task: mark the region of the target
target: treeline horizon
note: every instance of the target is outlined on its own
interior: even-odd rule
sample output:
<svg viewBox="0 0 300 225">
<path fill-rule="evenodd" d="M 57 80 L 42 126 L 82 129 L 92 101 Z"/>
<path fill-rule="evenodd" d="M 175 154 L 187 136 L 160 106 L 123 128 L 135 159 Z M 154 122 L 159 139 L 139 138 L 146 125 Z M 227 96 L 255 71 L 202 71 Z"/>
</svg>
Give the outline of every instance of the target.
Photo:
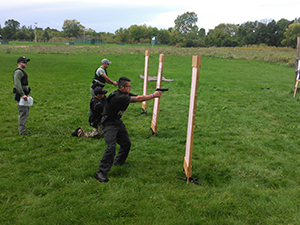
<svg viewBox="0 0 300 225">
<path fill-rule="evenodd" d="M 289 47 L 296 48 L 297 44 L 297 39 L 300 35 L 300 17 L 290 21 L 283 18 L 277 21 L 271 19 L 267 19 L 252 21 L 248 21 L 241 24 L 230 24 L 221 23 L 213 29 L 209 29 L 207 33 L 204 28 L 199 28 L 196 24 L 198 20 L 197 14 L 193 12 L 186 12 L 176 18 L 174 27 L 166 29 L 161 29 L 145 25 L 132 25 L 128 28 L 120 28 L 113 33 L 107 32 L 97 32 L 90 28 L 87 29 L 76 20 L 65 20 L 61 31 L 47 27 L 46 29 L 31 26 L 27 27 L 24 24 L 21 28 L 20 22 L 12 19 L 6 20 L 3 29 L 0 24 L 0 39 L 8 41 L 27 41 L 48 42 L 69 42 L 76 38 L 89 39 L 103 39 L 105 43 L 109 43 L 114 44 L 118 43 L 131 44 L 150 44 L 152 36 L 156 36 L 159 44 L 176 46 L 181 47 L 233 47 L 249 45 L 264 45 L 278 47 Z"/>
</svg>

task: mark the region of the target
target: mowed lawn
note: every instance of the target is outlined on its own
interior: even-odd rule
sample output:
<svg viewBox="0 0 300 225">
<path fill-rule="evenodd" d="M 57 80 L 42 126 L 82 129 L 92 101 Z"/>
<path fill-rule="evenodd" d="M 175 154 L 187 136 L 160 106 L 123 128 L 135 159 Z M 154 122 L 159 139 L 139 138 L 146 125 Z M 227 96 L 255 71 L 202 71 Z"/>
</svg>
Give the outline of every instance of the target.
<svg viewBox="0 0 300 225">
<path fill-rule="evenodd" d="M 150 128 L 154 101 L 148 101 L 147 114 L 141 115 L 141 103 L 131 104 L 123 116 L 123 120 L 128 130 L 132 145 L 128 160 L 129 168 L 113 167 L 107 176 L 111 179 L 108 183 L 99 183 L 93 177 L 106 146 L 103 138 L 99 139 L 82 138 L 70 136 L 78 126 L 90 131 L 87 115 L 90 97 L 90 84 L 102 58 L 108 58 L 112 63 L 108 70 L 109 77 L 116 81 L 121 75 L 132 79 L 132 93 L 143 94 L 143 80 L 138 76 L 144 73 L 144 53 L 120 54 L 91 54 L 85 53 L 71 54 L 26 54 L 26 49 L 10 53 L 0 51 L 0 81 L 2 93 L 0 97 L 1 120 L 0 159 L 0 224 L 300 224 L 300 190 L 300 157 L 299 153 L 300 135 L 300 93 L 293 98 L 294 68 L 283 65 L 255 60 L 203 58 L 200 73 L 192 165 L 192 177 L 197 178 L 200 185 L 184 182 L 183 161 L 185 150 L 192 69 L 192 56 L 165 55 L 163 76 L 174 82 L 162 82 L 162 88 L 170 88 L 161 97 L 157 136 L 145 139 L 152 134 Z M 30 59 L 27 71 L 34 101 L 27 125 L 31 137 L 20 136 L 17 131 L 18 113 L 12 92 L 13 84 L 12 73 L 17 65 L 17 58 L 23 55 Z M 159 54 L 151 54 L 149 66 L 149 76 L 157 76 Z M 156 82 L 151 81 L 148 85 L 148 94 L 155 90 Z M 107 84 L 108 93 L 117 88 Z"/>
</svg>

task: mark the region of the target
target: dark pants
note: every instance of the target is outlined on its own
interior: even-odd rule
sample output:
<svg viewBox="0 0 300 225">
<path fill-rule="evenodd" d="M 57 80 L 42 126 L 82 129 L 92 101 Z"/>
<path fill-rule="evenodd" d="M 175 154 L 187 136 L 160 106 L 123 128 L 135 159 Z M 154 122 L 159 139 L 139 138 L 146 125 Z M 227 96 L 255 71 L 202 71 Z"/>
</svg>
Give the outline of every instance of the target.
<svg viewBox="0 0 300 225">
<path fill-rule="evenodd" d="M 107 147 L 102 157 L 97 173 L 101 173 L 105 175 L 108 173 L 111 168 L 113 164 L 123 164 L 126 160 L 128 156 L 131 145 L 127 130 L 126 130 L 125 126 L 122 121 L 118 121 L 113 123 L 107 122 L 103 127 L 104 136 Z M 120 148 L 117 155 L 115 159 L 116 144 L 120 144 Z"/>
</svg>

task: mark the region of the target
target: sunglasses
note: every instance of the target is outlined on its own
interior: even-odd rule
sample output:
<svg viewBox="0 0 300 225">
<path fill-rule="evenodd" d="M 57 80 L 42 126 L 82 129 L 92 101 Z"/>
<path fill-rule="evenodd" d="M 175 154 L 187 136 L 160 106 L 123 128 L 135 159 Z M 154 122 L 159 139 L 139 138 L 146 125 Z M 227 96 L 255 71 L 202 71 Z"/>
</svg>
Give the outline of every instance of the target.
<svg viewBox="0 0 300 225">
<path fill-rule="evenodd" d="M 133 87 L 130 85 L 125 85 L 127 86 L 123 86 L 126 87 Z"/>
<path fill-rule="evenodd" d="M 26 61 L 22 62 L 22 63 L 27 64 L 28 62 L 27 61 L 25 62 Z"/>
</svg>

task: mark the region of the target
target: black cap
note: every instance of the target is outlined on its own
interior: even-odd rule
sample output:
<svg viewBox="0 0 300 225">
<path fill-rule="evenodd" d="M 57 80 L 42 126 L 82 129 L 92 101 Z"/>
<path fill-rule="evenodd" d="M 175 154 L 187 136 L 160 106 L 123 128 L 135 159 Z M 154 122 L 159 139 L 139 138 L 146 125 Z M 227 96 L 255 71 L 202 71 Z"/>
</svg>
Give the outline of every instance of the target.
<svg viewBox="0 0 300 225">
<path fill-rule="evenodd" d="M 29 62 L 30 60 L 31 59 L 27 59 L 23 56 L 21 57 L 19 57 L 17 61 L 17 63 L 24 62 Z"/>
<path fill-rule="evenodd" d="M 97 87 L 94 89 L 94 93 L 95 95 L 100 94 L 106 94 L 107 92 L 107 91 L 102 89 L 102 87 Z"/>
</svg>

